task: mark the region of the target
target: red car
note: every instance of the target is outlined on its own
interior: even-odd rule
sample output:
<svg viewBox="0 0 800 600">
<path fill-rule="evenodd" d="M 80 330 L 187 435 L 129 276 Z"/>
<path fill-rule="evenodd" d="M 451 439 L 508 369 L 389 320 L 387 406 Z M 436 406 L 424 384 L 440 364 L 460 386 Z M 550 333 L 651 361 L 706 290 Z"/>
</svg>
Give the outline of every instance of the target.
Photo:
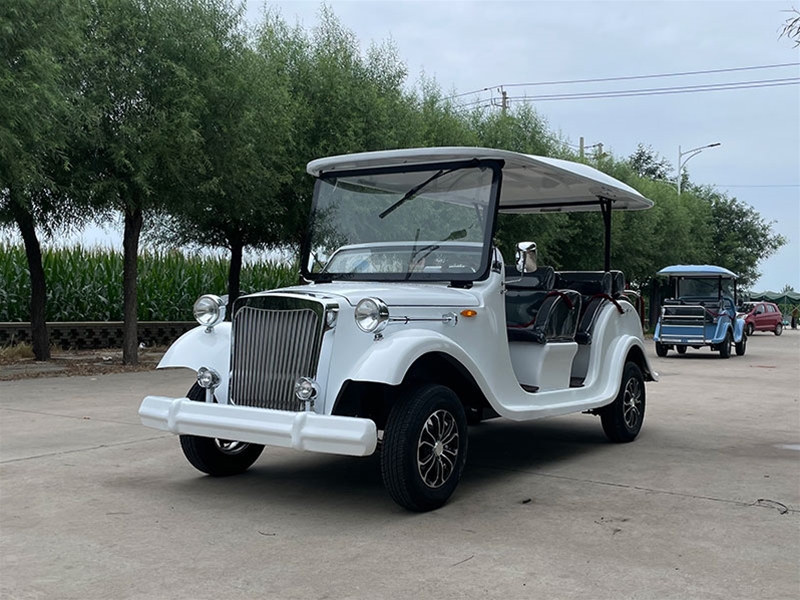
<svg viewBox="0 0 800 600">
<path fill-rule="evenodd" d="M 781 312 L 776 304 L 769 302 L 748 302 L 743 305 L 740 313 L 745 320 L 745 329 L 747 336 L 751 335 L 755 331 L 771 331 L 777 336 L 781 335 L 783 327 L 783 317 Z"/>
</svg>

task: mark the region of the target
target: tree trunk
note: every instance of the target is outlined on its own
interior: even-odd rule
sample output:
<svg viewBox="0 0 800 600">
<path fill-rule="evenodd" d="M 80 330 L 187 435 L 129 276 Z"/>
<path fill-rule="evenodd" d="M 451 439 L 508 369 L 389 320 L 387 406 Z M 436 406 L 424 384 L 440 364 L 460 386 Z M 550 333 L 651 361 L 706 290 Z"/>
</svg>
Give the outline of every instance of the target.
<svg viewBox="0 0 800 600">
<path fill-rule="evenodd" d="M 228 287 L 228 314 L 230 314 L 230 309 L 235 301 L 240 296 L 240 286 L 241 272 L 243 257 L 243 244 L 240 242 L 231 242 L 231 256 L 229 268 Z"/>
<path fill-rule="evenodd" d="M 123 300 L 124 304 L 123 347 L 123 363 L 129 365 L 138 365 L 138 340 L 137 325 L 138 291 L 137 287 L 138 273 L 138 253 L 139 241 L 143 220 L 142 209 L 138 207 L 132 210 L 126 210 L 123 239 Z"/>
<path fill-rule="evenodd" d="M 12 189 L 10 193 L 10 204 L 13 216 L 19 228 L 23 239 L 29 271 L 31 284 L 30 314 L 32 347 L 36 361 L 46 361 L 51 359 L 49 337 L 46 322 L 46 284 L 40 245 L 36 235 L 33 217 L 29 210 L 22 204 L 21 199 L 16 191 Z"/>
</svg>

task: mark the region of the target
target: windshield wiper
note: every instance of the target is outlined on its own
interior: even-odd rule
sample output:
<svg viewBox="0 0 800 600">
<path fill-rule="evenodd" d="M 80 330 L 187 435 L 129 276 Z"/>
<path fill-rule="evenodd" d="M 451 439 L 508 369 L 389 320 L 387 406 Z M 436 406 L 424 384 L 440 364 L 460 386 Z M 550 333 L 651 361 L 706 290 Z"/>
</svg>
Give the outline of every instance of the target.
<svg viewBox="0 0 800 600">
<path fill-rule="evenodd" d="M 469 164 L 460 166 L 445 170 L 444 169 L 440 170 L 427 179 L 407 191 L 401 198 L 378 215 L 381 220 L 393 212 L 403 204 L 414 197 L 424 188 L 434 181 L 442 176 L 453 172 L 459 170 L 470 167 L 477 163 L 477 159 L 473 159 Z"/>
<path fill-rule="evenodd" d="M 408 190 L 401 198 L 378 215 L 380 219 L 383 219 L 394 211 L 407 201 L 411 199 L 425 187 L 433 181 L 445 174 L 445 170 L 441 170 L 436 173 L 424 181 Z"/>
</svg>

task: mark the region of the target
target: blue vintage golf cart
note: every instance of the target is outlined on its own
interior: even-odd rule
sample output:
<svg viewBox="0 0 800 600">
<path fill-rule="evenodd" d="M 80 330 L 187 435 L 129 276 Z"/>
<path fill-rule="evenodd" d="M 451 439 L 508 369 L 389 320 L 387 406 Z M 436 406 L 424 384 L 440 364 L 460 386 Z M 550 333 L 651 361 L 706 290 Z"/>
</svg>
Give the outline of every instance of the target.
<svg viewBox="0 0 800 600">
<path fill-rule="evenodd" d="M 721 358 L 729 358 L 732 343 L 738 356 L 745 355 L 746 346 L 745 319 L 736 316 L 736 274 L 722 267 L 707 265 L 673 265 L 660 270 L 656 275 L 669 277 L 670 297 L 663 301 L 660 316 L 653 335 L 657 356 L 666 357 L 670 348 L 683 355 L 689 346 L 696 349 L 706 346 L 719 353 Z"/>
</svg>

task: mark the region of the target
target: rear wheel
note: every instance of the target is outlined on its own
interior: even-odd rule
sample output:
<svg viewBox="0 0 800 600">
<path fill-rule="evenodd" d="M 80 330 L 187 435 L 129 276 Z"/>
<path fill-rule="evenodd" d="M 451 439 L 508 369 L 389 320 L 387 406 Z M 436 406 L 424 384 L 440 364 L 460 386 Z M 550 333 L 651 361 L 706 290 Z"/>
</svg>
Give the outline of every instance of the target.
<svg viewBox="0 0 800 600">
<path fill-rule="evenodd" d="M 721 358 L 729 358 L 731 354 L 731 337 L 730 330 L 728 330 L 723 341 L 718 345 L 719 353 Z"/>
<path fill-rule="evenodd" d="M 381 467 L 384 484 L 392 499 L 401 506 L 413 511 L 426 511 L 438 508 L 445 504 L 458 485 L 466 461 L 468 426 L 463 406 L 454 392 L 445 386 L 427 384 L 410 390 L 401 397 L 390 412 L 384 434 L 381 458 Z"/>
<path fill-rule="evenodd" d="M 782 323 L 777 323 L 774 330 L 774 334 L 779 337 L 782 333 L 783 327 Z"/>
<path fill-rule="evenodd" d="M 602 426 L 606 435 L 612 442 L 625 443 L 633 441 L 639 433 L 643 424 L 645 409 L 645 390 L 644 379 L 640 368 L 635 362 L 627 362 L 624 367 L 620 389 L 617 396 L 613 402 L 599 411 Z"/>
<path fill-rule="evenodd" d="M 657 356 L 662 357 L 666 357 L 668 352 L 668 350 L 667 346 L 659 342 L 655 342 L 655 347 Z"/>
<path fill-rule="evenodd" d="M 198 470 L 209 475 L 218 477 L 238 474 L 247 470 L 257 459 L 264 449 L 264 445 L 190 435 L 180 435 L 180 441 L 181 447 L 187 460 Z M 205 401 L 205 390 L 195 383 L 187 395 L 190 400 L 199 401 Z"/>
<path fill-rule="evenodd" d="M 743 333 L 741 341 L 735 344 L 736 356 L 742 356 L 745 354 L 746 350 L 747 339 L 747 335 Z"/>
</svg>

